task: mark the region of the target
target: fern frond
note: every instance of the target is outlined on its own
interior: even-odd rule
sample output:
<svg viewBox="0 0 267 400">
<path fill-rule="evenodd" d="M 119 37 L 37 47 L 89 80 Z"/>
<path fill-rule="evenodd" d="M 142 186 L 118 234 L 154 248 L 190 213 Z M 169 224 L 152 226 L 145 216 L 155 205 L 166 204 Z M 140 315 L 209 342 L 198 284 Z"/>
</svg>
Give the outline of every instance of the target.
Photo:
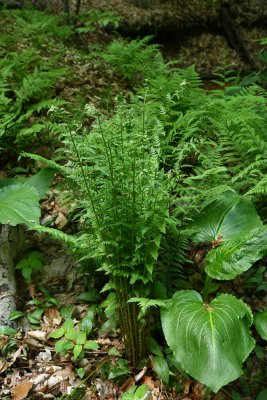
<svg viewBox="0 0 267 400">
<path fill-rule="evenodd" d="M 151 299 L 145 298 L 144 298 L 133 297 L 128 300 L 129 303 L 138 303 L 139 306 L 141 311 L 141 317 L 145 315 L 148 309 L 152 307 L 163 307 L 163 308 L 167 306 L 168 300 Z"/>
<path fill-rule="evenodd" d="M 39 155 L 31 153 L 23 152 L 19 155 L 22 157 L 26 157 L 46 165 L 56 170 L 63 175 L 67 175 L 69 172 L 68 168 L 65 167 L 60 165 L 55 161 L 53 160 L 49 160 Z"/>
<path fill-rule="evenodd" d="M 63 232 L 56 229 L 51 228 L 42 226 L 40 225 L 34 225 L 29 228 L 30 230 L 34 230 L 40 233 L 46 233 L 50 235 L 53 239 L 61 241 L 74 248 L 78 247 L 77 246 L 77 239 L 73 236 L 66 234 Z"/>
</svg>

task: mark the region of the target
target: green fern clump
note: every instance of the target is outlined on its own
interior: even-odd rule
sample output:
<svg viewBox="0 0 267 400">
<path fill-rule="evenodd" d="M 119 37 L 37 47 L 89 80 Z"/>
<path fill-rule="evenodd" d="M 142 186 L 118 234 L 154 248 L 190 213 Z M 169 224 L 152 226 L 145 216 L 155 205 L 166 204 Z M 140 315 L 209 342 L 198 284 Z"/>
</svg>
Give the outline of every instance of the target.
<svg viewBox="0 0 267 400">
<path fill-rule="evenodd" d="M 150 79 L 160 74 L 165 70 L 165 66 L 162 55 L 159 51 L 159 46 L 155 44 L 149 44 L 152 38 L 151 36 L 147 36 L 142 39 L 138 39 L 128 42 L 121 40 L 116 40 L 111 43 L 101 55 L 104 61 L 110 64 L 114 70 L 125 79 L 129 81 L 135 81 L 147 79 Z"/>
<path fill-rule="evenodd" d="M 18 153 L 23 148 L 24 150 L 37 143 L 37 137 L 39 141 L 38 145 L 56 140 L 45 114 L 51 106 L 61 106 L 66 103 L 63 99 L 55 98 L 57 89 L 57 82 L 66 76 L 68 69 L 63 67 L 60 59 L 63 47 L 63 40 L 70 36 L 70 28 L 64 25 L 59 17 L 46 14 L 32 10 L 20 10 L 18 11 L 3 11 L 0 16 L 1 27 L 0 50 L 1 57 L 0 66 L 0 148 L 7 158 Z"/>
<path fill-rule="evenodd" d="M 19 72 L 20 61 L 26 55 L 22 53 L 22 58 L 18 55 L 11 58 L 3 59 L 0 63 L 0 75 L 2 78 L 2 83 L 0 87 L 0 119 L 1 123 L 0 134 L 1 147 L 5 150 L 10 149 L 14 147 L 14 142 L 19 145 L 28 145 L 33 142 L 40 133 L 48 132 L 45 120 L 39 116 L 42 112 L 42 110 L 49 109 L 52 105 L 56 106 L 64 104 L 63 100 L 53 98 L 54 86 L 56 81 L 66 73 L 66 69 L 61 68 L 48 70 L 42 70 L 35 66 L 34 71 L 29 71 L 26 75 L 18 76 Z M 29 63 L 28 68 L 31 61 L 31 54 L 26 51 Z M 26 70 L 26 64 L 22 65 Z"/>
<path fill-rule="evenodd" d="M 169 94 L 165 94 L 163 87 L 157 84 L 163 77 L 159 77 L 151 82 L 147 89 L 147 97 L 157 108 L 162 127 L 166 134 L 162 144 L 165 161 L 165 168 L 170 169 L 177 179 L 176 194 L 180 200 L 176 200 L 176 209 L 183 226 L 204 206 L 206 199 L 214 198 L 231 187 L 241 193 L 263 193 L 265 184 L 264 175 L 266 164 L 266 97 L 259 87 L 251 87 L 231 96 L 227 92 L 213 93 L 208 94 L 201 88 L 200 81 L 192 69 L 183 71 L 176 70 L 170 76 L 170 81 L 175 78 L 176 85 L 173 89 L 169 88 Z"/>
<path fill-rule="evenodd" d="M 104 118 L 90 105 L 85 109 L 87 116 L 96 120 L 92 131 L 80 130 L 71 121 L 67 124 L 61 122 L 64 142 L 68 156 L 67 179 L 71 182 L 79 207 L 84 210 L 82 227 L 83 235 L 80 242 L 88 257 L 93 258 L 99 262 L 99 269 L 107 274 L 116 290 L 118 300 L 122 334 L 126 342 L 127 353 L 133 365 L 137 365 L 144 355 L 145 347 L 143 322 L 138 320 L 138 308 L 136 304 L 127 302 L 132 296 L 144 297 L 149 291 L 149 285 L 153 279 L 153 272 L 157 262 L 161 239 L 169 222 L 169 178 L 161 167 L 161 139 L 163 132 L 153 109 L 144 100 L 136 99 L 131 105 L 119 99 L 114 116 L 108 119 Z M 131 326 L 136 327 L 132 331 Z"/>
<path fill-rule="evenodd" d="M 2 33 L 0 37 L 0 50 L 3 56 L 4 55 L 11 50 L 16 50 L 18 43 L 28 46 L 35 47 L 39 49 L 43 49 L 52 44 L 52 43 L 58 45 L 58 41 L 67 40 L 72 34 L 72 28 L 64 23 L 64 19 L 62 17 L 49 14 L 31 9 L 31 10 L 24 9 L 24 10 L 1 11 L 0 21 L 4 24 L 1 29 Z"/>
<path fill-rule="evenodd" d="M 168 213 L 168 181 L 160 167 L 161 150 L 160 138 L 163 133 L 154 115 L 147 111 L 146 104 L 139 103 L 129 106 L 123 102 L 118 105 L 115 115 L 110 119 L 103 121 L 98 117 L 98 123 L 90 134 L 74 137 L 71 133 L 71 140 L 67 140 L 67 145 L 78 155 L 77 164 L 73 164 L 75 174 L 70 175 L 82 192 L 81 197 L 87 210 L 88 232 L 91 226 L 95 235 L 94 241 L 96 254 L 104 260 L 103 269 L 114 276 L 123 276 L 129 279 L 133 285 L 138 280 L 145 284 L 152 279 L 153 266 L 157 259 L 162 233 L 164 232 Z M 82 164 L 82 174 L 80 164 Z"/>
</svg>

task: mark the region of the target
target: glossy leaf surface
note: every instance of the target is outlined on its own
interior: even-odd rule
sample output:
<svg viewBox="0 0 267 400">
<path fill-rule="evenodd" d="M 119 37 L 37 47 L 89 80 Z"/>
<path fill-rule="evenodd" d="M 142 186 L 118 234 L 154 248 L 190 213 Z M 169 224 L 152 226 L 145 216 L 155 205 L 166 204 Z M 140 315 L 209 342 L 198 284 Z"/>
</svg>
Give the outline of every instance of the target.
<svg viewBox="0 0 267 400">
<path fill-rule="evenodd" d="M 14 226 L 18 224 L 24 224 L 31 225 L 39 222 L 40 215 L 39 200 L 39 195 L 37 191 L 34 187 L 28 186 L 24 186 L 13 185 L 2 188 L 0 191 L 0 224 L 8 224 Z"/>
<path fill-rule="evenodd" d="M 255 316 L 255 321 L 254 323 L 257 330 L 259 334 L 263 339 L 267 340 L 267 309 L 266 311 L 257 313 Z"/>
<path fill-rule="evenodd" d="M 248 356 L 254 347 L 255 343 L 250 334 L 249 328 L 252 323 L 252 314 L 247 305 L 233 296 L 225 294 L 221 294 L 209 304 L 203 302 L 201 297 L 196 291 L 180 291 L 175 294 L 167 307 L 161 310 L 161 315 L 163 330 L 168 344 L 175 355 L 176 359 L 189 374 L 216 392 L 223 386 L 239 377 L 242 373 L 242 363 Z"/>
<path fill-rule="evenodd" d="M 262 226 L 262 223 L 251 200 L 246 197 L 238 195 L 234 192 L 228 191 L 221 196 L 206 207 L 201 215 L 197 219 L 192 228 L 196 233 L 194 237 L 194 242 L 206 242 L 208 241 L 213 242 L 221 237 L 222 241 L 226 241 L 231 239 L 237 235 L 241 234 L 245 231 Z"/>
<path fill-rule="evenodd" d="M 267 233 L 265 228 L 259 228 L 239 235 L 217 247 L 209 252 L 206 258 L 206 266 L 205 271 L 212 278 L 220 280 L 228 280 L 233 279 L 240 274 L 246 271 L 258 260 L 264 257 L 267 253 Z"/>
</svg>

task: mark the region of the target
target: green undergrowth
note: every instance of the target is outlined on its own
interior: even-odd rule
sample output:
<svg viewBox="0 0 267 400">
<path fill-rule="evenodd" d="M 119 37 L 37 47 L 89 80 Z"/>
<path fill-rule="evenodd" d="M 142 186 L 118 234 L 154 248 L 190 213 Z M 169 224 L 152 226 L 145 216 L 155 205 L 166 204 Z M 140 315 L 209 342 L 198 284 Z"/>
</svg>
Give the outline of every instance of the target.
<svg viewBox="0 0 267 400">
<path fill-rule="evenodd" d="M 13 225 L 22 221 L 16 221 L 16 207 L 20 207 L 20 217 L 31 228 L 66 242 L 83 267 L 91 276 L 91 285 L 82 299 L 93 303 L 80 321 L 75 321 L 72 312 L 62 314 L 62 324 L 50 334 L 57 353 L 72 357 L 78 375 L 82 380 L 85 372 L 80 363 L 87 350 L 97 350 L 96 331 L 92 329 L 100 320 L 104 324 L 102 328 L 119 335 L 125 346 L 124 354 L 110 353 L 116 367 L 112 373 L 109 365 L 100 370 L 104 379 L 125 379 L 131 367 L 135 371 L 145 366 L 152 369 L 167 388 L 175 388 L 177 392 L 183 390 L 179 382 L 191 376 L 203 384 L 202 399 L 210 399 L 221 389 L 233 400 L 246 398 L 261 400 L 266 392 L 265 384 L 266 372 L 264 347 L 267 336 L 265 275 L 267 248 L 266 207 L 267 185 L 267 124 L 266 91 L 258 85 L 227 87 L 228 72 L 218 75 L 218 90 L 204 91 L 201 78 L 194 68 L 180 69 L 164 62 L 158 46 L 152 43 L 150 37 L 128 41 L 119 38 L 90 55 L 108 69 L 110 79 L 118 80 L 129 92 L 114 96 L 106 109 L 97 97 L 71 101 L 58 95 L 56 87 L 70 73 L 59 60 L 66 51 L 65 43 L 56 41 L 69 39 L 70 30 L 57 19 L 59 29 L 51 29 L 50 55 L 45 59 L 47 41 L 42 36 L 55 20 L 50 16 L 39 22 L 40 14 L 34 14 L 27 29 L 24 24 L 29 15 L 23 13 L 4 17 L 17 19 L 19 32 L 24 32 L 24 42 L 27 46 L 18 52 L 16 39 L 10 39 L 8 33 L 2 38 L 1 45 L 5 49 L 0 63 L 2 76 L 0 106 L 2 124 L 1 145 L 4 151 L 12 151 L 49 168 L 60 175 L 66 203 L 71 207 L 69 215 L 79 228 L 77 234 L 71 235 L 39 225 L 38 200 L 38 187 L 45 177 L 43 173 L 30 181 L 5 182 L 0 191 L 0 216 L 7 224 L 3 211 L 8 202 Z M 17 265 L 27 282 L 31 281 L 33 269 L 41 268 L 39 257 L 30 255 Z M 55 136 L 50 146 L 57 148 L 50 160 L 31 147 L 49 138 L 49 133 Z M 144 384 L 122 395 L 121 399 L 137 399 L 152 395 Z M 35 210 L 34 219 L 29 216 L 30 205 Z M 84 396 L 84 389 L 80 388 L 76 398 Z M 28 203 L 27 211 L 23 207 L 23 200 Z M 42 307 L 36 303 L 37 314 Z M 105 287 L 96 284 L 105 281 Z"/>
</svg>

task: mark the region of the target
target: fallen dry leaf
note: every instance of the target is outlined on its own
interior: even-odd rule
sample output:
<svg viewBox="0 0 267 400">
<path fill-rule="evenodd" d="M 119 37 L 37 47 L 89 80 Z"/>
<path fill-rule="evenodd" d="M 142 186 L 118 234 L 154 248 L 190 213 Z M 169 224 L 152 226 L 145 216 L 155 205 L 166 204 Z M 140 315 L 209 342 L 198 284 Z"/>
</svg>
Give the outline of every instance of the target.
<svg viewBox="0 0 267 400">
<path fill-rule="evenodd" d="M 201 400 L 203 397 L 204 393 L 203 389 L 203 385 L 197 382 L 193 385 L 192 391 L 193 396 L 193 400 Z"/>
<path fill-rule="evenodd" d="M 189 380 L 191 379 L 186 379 L 184 383 L 184 394 L 189 394 L 191 381 Z"/>
<path fill-rule="evenodd" d="M 52 360 L 52 355 L 50 350 L 48 349 L 44 349 L 44 350 L 39 352 L 37 356 L 35 358 L 36 361 L 39 362 L 43 362 L 43 361 L 47 362 L 51 360 Z"/>
<path fill-rule="evenodd" d="M 60 212 L 59 211 L 56 219 L 55 222 L 56 227 L 60 230 L 61 230 L 68 224 L 68 220 L 64 214 Z"/>
<path fill-rule="evenodd" d="M 146 365 L 134 378 L 135 382 L 137 382 L 142 379 L 145 375 L 147 371 L 148 367 Z"/>
<path fill-rule="evenodd" d="M 147 385 L 150 390 L 153 390 L 155 386 L 155 382 L 154 381 L 151 377 L 147 376 L 145 376 L 142 383 Z"/>
<path fill-rule="evenodd" d="M 12 356 L 11 360 L 9 362 L 5 362 L 5 360 L 4 359 L 0 359 L 0 373 L 2 373 L 8 368 L 14 364 L 14 363 L 20 355 L 24 347 L 25 346 L 20 346 Z"/>
<path fill-rule="evenodd" d="M 26 335 L 30 337 L 39 341 L 44 342 L 46 341 L 46 332 L 44 332 L 40 330 L 35 330 L 37 331 L 28 331 Z"/>
<path fill-rule="evenodd" d="M 0 373 L 4 372 L 8 367 L 8 363 L 2 358 L 0 358 Z"/>
<path fill-rule="evenodd" d="M 26 398 L 29 392 L 33 385 L 33 383 L 28 380 L 24 380 L 26 381 L 23 381 L 19 384 L 13 387 L 12 390 L 12 400 L 21 400 Z"/>
<path fill-rule="evenodd" d="M 52 326 L 57 326 L 61 323 L 62 319 L 62 318 L 57 308 L 48 308 L 45 312 L 44 317 L 44 321 L 47 325 Z"/>
</svg>

